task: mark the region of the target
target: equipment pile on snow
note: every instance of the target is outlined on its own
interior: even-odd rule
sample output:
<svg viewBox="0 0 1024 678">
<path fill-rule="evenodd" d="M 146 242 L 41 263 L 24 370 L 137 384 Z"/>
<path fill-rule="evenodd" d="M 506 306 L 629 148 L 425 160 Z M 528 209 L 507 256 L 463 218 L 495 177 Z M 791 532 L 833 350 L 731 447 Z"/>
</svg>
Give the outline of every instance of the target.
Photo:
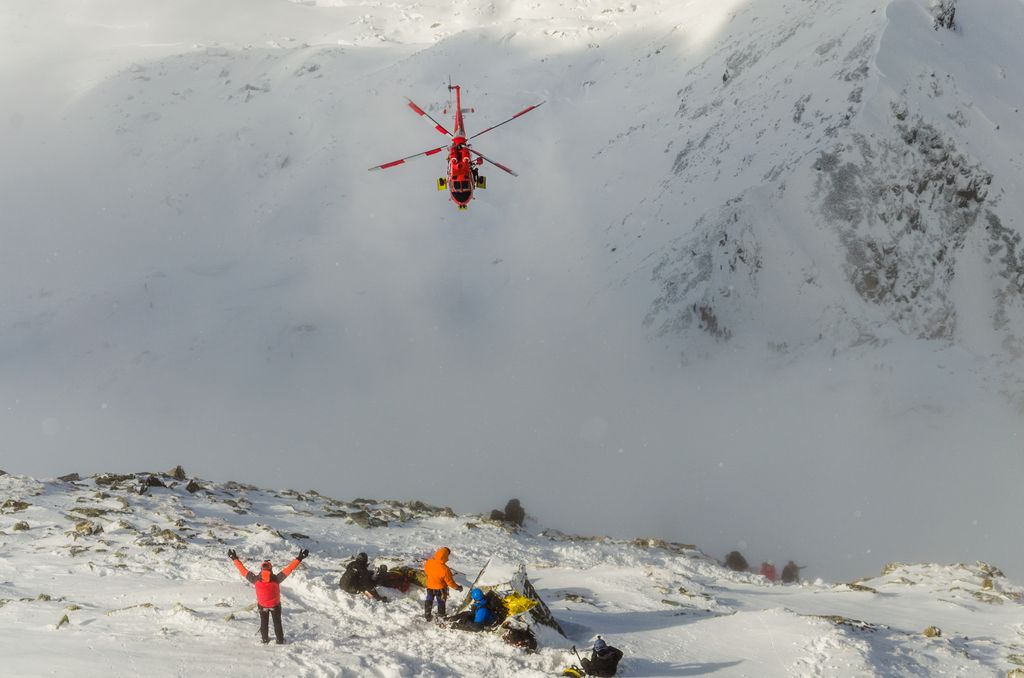
<svg viewBox="0 0 1024 678">
<path fill-rule="evenodd" d="M 525 564 L 512 565 L 491 557 L 480 571 L 469 590 L 478 588 L 485 592 L 493 592 L 500 597 L 508 612 L 507 617 L 520 619 L 528 625 L 538 625 L 553 630 L 564 638 L 565 633 L 526 575 Z M 457 610 L 461 611 L 468 608 L 472 601 L 468 592 Z"/>
</svg>

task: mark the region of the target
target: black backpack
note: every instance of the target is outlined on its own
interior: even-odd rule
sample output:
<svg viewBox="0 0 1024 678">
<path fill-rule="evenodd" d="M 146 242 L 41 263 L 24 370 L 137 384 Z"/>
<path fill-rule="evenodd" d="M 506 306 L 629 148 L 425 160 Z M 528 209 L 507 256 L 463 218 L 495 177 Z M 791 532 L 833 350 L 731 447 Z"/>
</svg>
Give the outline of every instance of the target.
<svg viewBox="0 0 1024 678">
<path fill-rule="evenodd" d="M 501 597 L 491 589 L 485 595 L 485 601 L 487 606 L 494 616 L 491 626 L 497 626 L 505 620 L 508 614 L 508 611 Z"/>
</svg>

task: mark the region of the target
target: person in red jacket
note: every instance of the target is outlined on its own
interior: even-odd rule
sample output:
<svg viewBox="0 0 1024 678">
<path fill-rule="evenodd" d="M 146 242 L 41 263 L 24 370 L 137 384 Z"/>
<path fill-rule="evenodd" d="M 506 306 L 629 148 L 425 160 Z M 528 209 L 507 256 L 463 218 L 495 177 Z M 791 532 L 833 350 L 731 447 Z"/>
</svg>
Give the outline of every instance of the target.
<svg viewBox="0 0 1024 678">
<path fill-rule="evenodd" d="M 238 558 L 234 549 L 229 549 L 228 555 L 241 576 L 255 586 L 257 602 L 260 619 L 260 631 L 263 644 L 269 643 L 268 621 L 272 615 L 277 645 L 285 643 L 282 623 L 280 597 L 280 583 L 292 573 L 309 554 L 308 549 L 302 549 L 294 560 L 277 573 L 273 572 L 272 565 L 269 560 L 263 561 L 259 575 L 249 572 Z"/>
<path fill-rule="evenodd" d="M 426 577 L 425 619 L 429 622 L 432 618 L 433 601 L 437 599 L 438 615 L 444 619 L 446 610 L 446 603 L 449 588 L 453 588 L 458 591 L 462 591 L 463 587 L 454 581 L 451 570 L 446 564 L 450 554 L 450 548 L 442 547 L 435 552 L 434 557 L 424 562 L 424 570 Z"/>
</svg>

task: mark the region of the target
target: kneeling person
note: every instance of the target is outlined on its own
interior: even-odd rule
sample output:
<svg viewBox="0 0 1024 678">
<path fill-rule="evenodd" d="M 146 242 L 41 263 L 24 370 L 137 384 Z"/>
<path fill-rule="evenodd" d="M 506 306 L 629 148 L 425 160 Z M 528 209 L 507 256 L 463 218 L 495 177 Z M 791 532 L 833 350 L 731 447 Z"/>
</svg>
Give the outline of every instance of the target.
<svg viewBox="0 0 1024 678">
<path fill-rule="evenodd" d="M 451 628 L 469 631 L 480 631 L 494 626 L 498 620 L 497 615 L 490 607 L 486 596 L 482 590 L 474 587 L 471 591 L 472 603 L 470 608 L 456 616 Z"/>
<path fill-rule="evenodd" d="M 339 586 L 342 590 L 354 595 L 362 594 L 376 600 L 386 600 L 377 592 L 376 587 L 387 571 L 386 565 L 381 565 L 376 574 L 370 571 L 368 565 L 368 555 L 361 551 L 347 566 L 339 581 Z"/>
<path fill-rule="evenodd" d="M 598 636 L 589 659 L 582 659 L 583 668 L 588 675 L 608 677 L 615 675 L 618 664 L 624 654 L 617 648 L 608 645 L 602 638 Z"/>
</svg>

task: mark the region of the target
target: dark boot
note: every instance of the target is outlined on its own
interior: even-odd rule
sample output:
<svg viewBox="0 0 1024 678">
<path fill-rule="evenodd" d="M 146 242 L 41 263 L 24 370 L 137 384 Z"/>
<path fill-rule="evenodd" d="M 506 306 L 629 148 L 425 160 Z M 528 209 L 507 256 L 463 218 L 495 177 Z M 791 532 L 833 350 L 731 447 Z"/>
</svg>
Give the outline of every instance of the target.
<svg viewBox="0 0 1024 678">
<path fill-rule="evenodd" d="M 432 621 L 432 613 L 433 601 L 428 599 L 424 605 L 424 617 L 426 621 Z"/>
</svg>

